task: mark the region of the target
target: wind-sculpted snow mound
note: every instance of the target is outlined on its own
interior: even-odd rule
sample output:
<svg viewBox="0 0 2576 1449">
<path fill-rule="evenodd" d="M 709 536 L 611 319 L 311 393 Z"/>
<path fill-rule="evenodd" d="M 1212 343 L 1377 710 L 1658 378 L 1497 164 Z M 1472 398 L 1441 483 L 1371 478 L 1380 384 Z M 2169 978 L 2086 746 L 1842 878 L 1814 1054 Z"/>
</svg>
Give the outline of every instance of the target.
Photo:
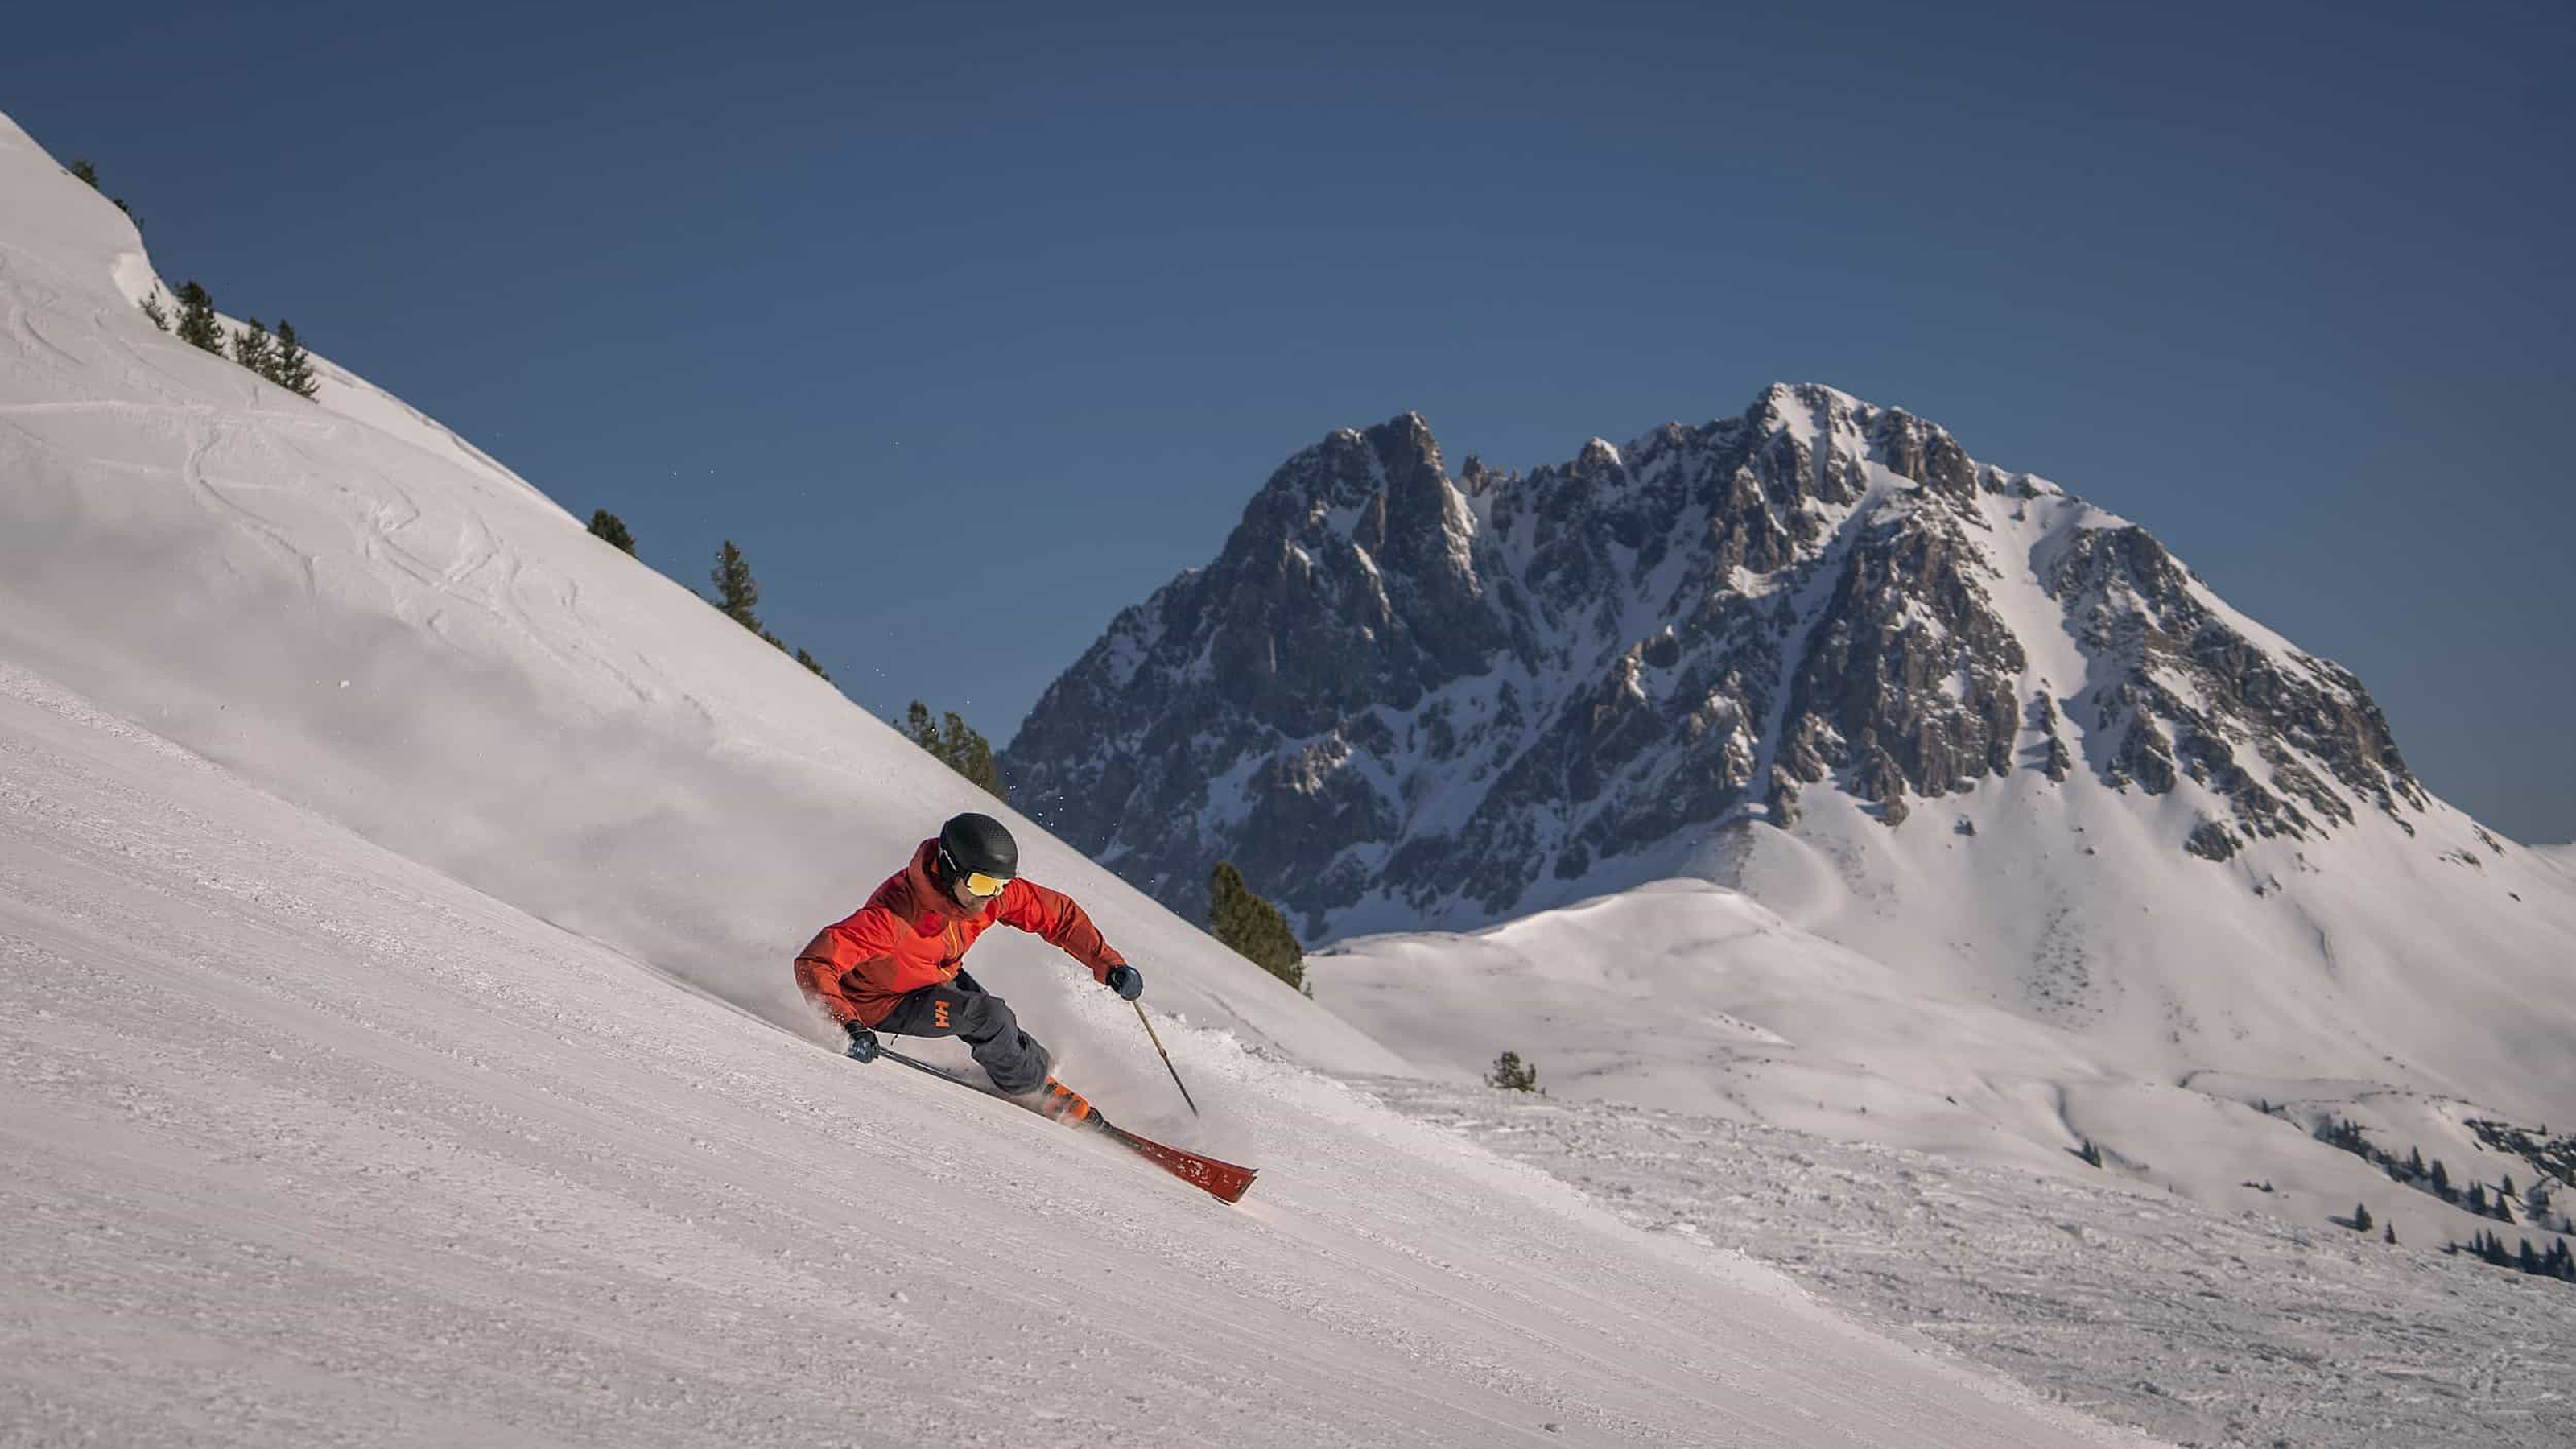
<svg viewBox="0 0 2576 1449">
<path fill-rule="evenodd" d="M 1357 938 L 1306 959 L 1319 999 L 1451 1083 L 1482 1079 L 1509 1050 L 1553 1097 L 1643 1106 L 1927 1152 L 1981 1167 L 2147 1185 L 2224 1213 L 2261 1213 L 2304 1229 L 2352 1221 L 2357 1202 L 2412 1255 L 2503 1231 L 2468 1198 L 2469 1184 L 2515 1200 L 2538 1252 L 2567 1227 L 2561 1200 L 2576 1202 L 2575 1142 L 2550 1112 L 2531 1116 L 2405 1081 L 2401 1063 L 2346 1077 L 2188 1067 L 2164 1074 L 2105 1051 L 2104 1036 L 2010 1010 L 1973 984 L 1899 966 L 1809 933 L 1747 896 L 1706 882 L 1676 878 L 1464 934 L 1422 932 Z M 2241 1056 L 2292 1063 L 2332 1017 L 2274 1022 Z"/>
</svg>

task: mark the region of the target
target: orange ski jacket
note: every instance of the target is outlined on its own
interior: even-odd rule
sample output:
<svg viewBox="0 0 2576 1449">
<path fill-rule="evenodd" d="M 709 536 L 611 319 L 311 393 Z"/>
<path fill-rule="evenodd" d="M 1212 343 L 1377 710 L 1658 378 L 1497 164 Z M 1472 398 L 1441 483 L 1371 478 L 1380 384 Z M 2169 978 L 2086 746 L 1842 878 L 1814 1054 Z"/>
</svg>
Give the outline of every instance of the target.
<svg viewBox="0 0 2576 1449">
<path fill-rule="evenodd" d="M 861 909 L 820 933 L 796 958 L 795 972 L 803 992 L 839 1022 L 876 1026 L 909 991 L 953 980 L 970 945 L 996 922 L 1036 934 L 1083 963 L 1104 984 L 1111 969 L 1125 963 L 1075 902 L 1061 893 L 1014 878 L 993 903 L 978 911 L 961 905 L 934 882 L 931 872 L 938 846 L 936 838 L 922 842 L 907 867 L 881 884 Z"/>
</svg>

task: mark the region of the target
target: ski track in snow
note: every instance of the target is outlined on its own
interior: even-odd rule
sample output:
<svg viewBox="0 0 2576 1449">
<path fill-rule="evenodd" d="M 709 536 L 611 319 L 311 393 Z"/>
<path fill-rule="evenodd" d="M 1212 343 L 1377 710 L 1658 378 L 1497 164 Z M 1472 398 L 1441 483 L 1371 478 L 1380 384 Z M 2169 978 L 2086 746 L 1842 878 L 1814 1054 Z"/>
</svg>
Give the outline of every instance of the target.
<svg viewBox="0 0 2576 1449">
<path fill-rule="evenodd" d="M 1930 1339 L 2013 1376 L 2046 1397 L 2180 1443 L 2328 1449 L 2454 1443 L 2557 1449 L 2576 1442 L 2576 1294 L 2566 1285 L 2337 1230 L 2309 1230 L 2254 1211 L 2231 1217 L 2106 1177 L 2101 1183 L 1958 1163 L 1923 1153 L 1693 1115 L 1407 1080 L 1368 1082 L 1372 1095 L 1419 1120 L 1446 1126 L 1581 1188 L 1634 1224 L 1744 1253 L 1791 1275 L 1815 1294 L 1894 1331 Z"/>
</svg>

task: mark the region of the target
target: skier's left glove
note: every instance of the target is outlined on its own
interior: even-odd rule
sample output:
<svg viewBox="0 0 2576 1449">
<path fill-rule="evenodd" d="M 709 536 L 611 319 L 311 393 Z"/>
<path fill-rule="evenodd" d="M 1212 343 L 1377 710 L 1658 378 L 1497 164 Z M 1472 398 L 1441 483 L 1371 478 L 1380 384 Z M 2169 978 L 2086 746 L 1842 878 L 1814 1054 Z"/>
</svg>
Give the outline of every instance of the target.
<svg viewBox="0 0 2576 1449">
<path fill-rule="evenodd" d="M 1141 995 L 1143 988 L 1142 974 L 1132 966 L 1123 963 L 1112 968 L 1105 978 L 1105 984 L 1124 999 L 1133 1001 Z"/>
<path fill-rule="evenodd" d="M 876 1034 L 868 1027 L 854 1021 L 844 1024 L 850 1039 L 844 1053 L 853 1060 L 862 1063 L 870 1063 L 877 1059 L 881 1050 Z"/>
</svg>

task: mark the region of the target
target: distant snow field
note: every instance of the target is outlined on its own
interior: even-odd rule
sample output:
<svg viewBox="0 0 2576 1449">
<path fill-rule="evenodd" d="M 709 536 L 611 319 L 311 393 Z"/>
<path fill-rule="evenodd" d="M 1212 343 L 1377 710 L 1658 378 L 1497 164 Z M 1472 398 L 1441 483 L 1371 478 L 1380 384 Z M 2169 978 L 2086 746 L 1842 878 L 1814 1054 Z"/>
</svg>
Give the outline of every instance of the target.
<svg viewBox="0 0 2576 1449">
<path fill-rule="evenodd" d="M 2013 1376 L 2050 1399 L 2186 1444 L 2371 1448 L 2456 1442 L 2554 1449 L 2576 1442 L 2576 1294 L 2566 1285 L 2408 1248 L 2330 1225 L 2300 1226 L 2251 1209 L 2213 1213 L 2114 1172 L 2066 1176 L 1680 1113 L 1404 1080 L 1369 1083 L 1371 1093 L 1419 1120 L 1448 1126 L 1581 1188 L 1635 1225 L 1750 1255 L 1892 1332 L 1936 1341 Z"/>
</svg>

